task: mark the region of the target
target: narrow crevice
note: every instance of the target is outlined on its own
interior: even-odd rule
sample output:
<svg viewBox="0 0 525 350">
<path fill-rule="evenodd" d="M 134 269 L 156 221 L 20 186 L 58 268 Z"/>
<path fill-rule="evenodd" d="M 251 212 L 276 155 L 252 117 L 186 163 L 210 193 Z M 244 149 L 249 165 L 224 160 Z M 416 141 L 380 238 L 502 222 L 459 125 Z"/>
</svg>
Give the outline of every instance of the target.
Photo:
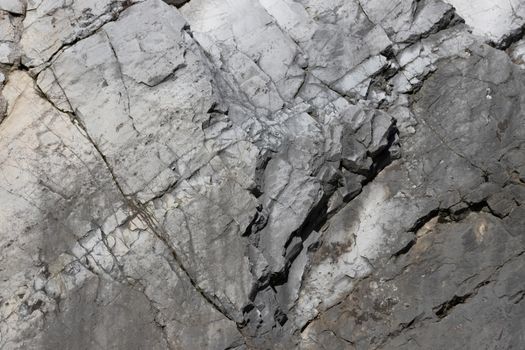
<svg viewBox="0 0 525 350">
<path fill-rule="evenodd" d="M 137 83 L 148 87 L 151 88 L 161 85 L 167 81 L 172 80 L 175 76 L 178 71 L 187 67 L 187 63 L 180 63 L 173 68 L 170 73 L 158 81 L 151 84 L 147 83 L 143 81 L 138 81 Z"/>
<path fill-rule="evenodd" d="M 384 347 L 388 341 L 390 339 L 394 338 L 407 331 L 416 327 L 416 325 L 429 319 L 427 318 L 423 318 L 424 313 L 421 313 L 413 318 L 409 321 L 404 323 L 400 323 L 397 329 L 394 330 L 385 335 L 383 339 L 380 342 L 374 349 L 379 349 L 384 348 Z"/>
<path fill-rule="evenodd" d="M 359 9 L 364 15 L 369 22 L 373 25 L 377 25 L 376 23 L 372 21 L 362 5 L 361 0 L 357 0 L 357 4 L 359 8 Z"/>
<path fill-rule="evenodd" d="M 219 301 L 216 301 L 210 296 L 200 287 L 195 279 L 191 275 L 184 265 L 175 248 L 169 243 L 169 236 L 157 222 L 157 221 L 153 216 L 148 213 L 147 209 L 143 208 L 140 204 L 130 199 L 129 204 L 134 211 L 138 213 L 139 218 L 148 226 L 158 239 L 162 241 L 165 246 L 169 249 L 172 256 L 178 267 L 188 279 L 193 288 L 218 312 L 233 322 L 236 322 L 221 305 Z"/>
<path fill-rule="evenodd" d="M 117 21 L 122 13 L 129 8 L 140 3 L 140 2 L 133 3 L 129 0 L 125 0 L 127 1 L 122 2 L 120 8 L 112 9 L 108 12 L 111 13 L 111 18 L 101 24 L 95 28 L 90 32 L 83 35 L 80 35 L 69 41 L 64 42 L 54 53 L 50 55 L 48 59 L 43 63 L 39 65 L 30 68 L 36 68 L 41 67 L 45 68 L 62 52 L 68 48 L 73 46 L 79 42 L 95 35 L 99 33 L 103 28 L 106 24 Z"/>
<path fill-rule="evenodd" d="M 506 260 L 501 264 L 495 268 L 493 272 L 483 281 L 479 283 L 474 287 L 472 291 L 463 295 L 459 296 L 455 295 L 449 300 L 439 305 L 433 309 L 434 313 L 440 320 L 444 318 L 450 314 L 456 306 L 467 303 L 471 299 L 479 293 L 480 289 L 488 285 L 495 280 L 495 276 L 498 274 L 501 269 L 509 263 L 525 254 L 525 250 L 519 253 L 514 255 Z M 523 298 L 522 296 L 518 302 Z"/>
<path fill-rule="evenodd" d="M 305 332 L 310 325 L 311 324 L 314 322 L 319 320 L 321 316 L 321 314 L 319 311 L 315 316 L 306 321 L 304 325 L 299 329 L 298 333 L 300 334 Z"/>
<path fill-rule="evenodd" d="M 105 35 L 107 39 L 109 47 L 115 59 L 121 82 L 126 95 L 126 103 L 127 115 L 133 129 L 138 135 L 140 134 L 135 125 L 134 120 L 131 114 L 131 104 L 129 92 L 125 80 L 125 76 L 119 59 L 116 51 L 112 43 L 108 33 L 103 29 L 101 30 Z"/>
<path fill-rule="evenodd" d="M 36 76 L 34 80 L 34 84 L 35 90 L 38 96 L 43 99 L 50 104 L 53 108 L 62 113 L 67 114 L 72 120 L 77 117 L 75 116 L 71 116 L 72 112 L 62 109 L 55 104 L 40 87 L 36 81 Z M 71 107 L 71 106 L 67 100 L 69 106 Z M 59 86 L 61 89 L 60 85 Z"/>
<path fill-rule="evenodd" d="M 458 305 L 466 303 L 468 299 L 472 297 L 473 293 L 469 293 L 462 296 L 458 296 L 454 295 L 454 297 L 446 302 L 442 304 L 438 307 L 434 309 L 434 314 L 440 318 L 443 318 L 447 316 L 452 309 Z"/>
<path fill-rule="evenodd" d="M 407 243 L 403 248 L 391 255 L 390 259 L 397 258 L 410 252 L 412 248 L 417 242 L 418 237 L 416 235 L 418 231 L 431 221 L 437 219 L 437 223 L 458 222 L 462 221 L 470 214 L 484 212 L 495 217 L 496 219 L 502 219 L 491 211 L 486 200 L 482 200 L 482 201 L 474 203 L 459 202 L 465 204 L 465 207 L 455 211 L 450 208 L 437 208 L 430 211 L 423 216 L 417 219 L 414 223 L 407 231 L 407 232 L 415 234 L 414 238 Z"/>
<path fill-rule="evenodd" d="M 525 25 L 524 25 L 519 28 L 511 32 L 503 37 L 499 42 L 489 41 L 488 44 L 493 47 L 497 49 L 505 51 L 506 50 L 515 43 L 523 39 L 525 35 Z"/>
<path fill-rule="evenodd" d="M 418 231 L 429 222 L 437 217 L 442 218 L 446 217 L 445 213 L 442 209 L 438 208 L 433 210 L 432 210 L 423 216 L 417 219 L 413 225 L 407 231 L 415 234 Z"/>
<path fill-rule="evenodd" d="M 161 333 L 163 338 L 166 343 L 166 345 L 168 348 L 168 350 L 175 350 L 175 349 L 171 344 L 169 341 L 169 340 L 166 329 L 166 325 L 161 324 L 159 321 L 154 318 L 153 321 L 154 325 L 158 328 Z M 160 313 L 161 312 L 156 309 L 155 310 Z"/>
<path fill-rule="evenodd" d="M 190 2 L 190 0 L 162 0 L 169 5 L 171 5 L 177 8 L 180 8 L 186 4 Z"/>
<path fill-rule="evenodd" d="M 260 204 L 256 207 L 256 211 L 251 221 L 246 228 L 244 233 L 242 235 L 243 237 L 247 237 L 260 231 L 266 226 L 268 218 L 268 213 L 266 212 L 261 204 Z"/>
<path fill-rule="evenodd" d="M 363 187 L 374 180 L 378 174 L 395 160 L 400 158 L 399 152 L 393 150 L 393 146 L 399 146 L 398 141 L 399 130 L 397 128 L 395 119 L 393 119 L 392 124 L 390 128 L 386 137 L 387 139 L 387 144 L 373 154 L 369 154 L 369 156 L 372 160 L 372 164 L 370 168 L 365 176 L 366 178 L 362 183 Z"/>
<path fill-rule="evenodd" d="M 428 317 L 422 318 L 423 314 L 419 315 L 407 324 L 402 324 L 396 331 L 389 333 L 378 347 L 378 349 L 383 347 L 389 339 L 397 336 L 408 329 L 413 329 L 418 325 L 425 322 L 425 321 L 434 320 L 434 322 L 439 322 L 451 314 L 457 306 L 468 303 L 473 298 L 477 295 L 482 288 L 488 285 L 495 280 L 494 276 L 496 276 L 501 269 L 509 263 L 525 254 L 525 250 L 514 255 L 495 268 L 493 272 L 484 280 L 476 285 L 470 292 L 462 295 L 455 295 L 450 299 L 440 304 L 432 309 L 434 314 L 437 318 L 437 320 L 433 317 Z M 525 295 L 521 290 L 511 298 L 513 303 L 519 303 L 524 299 Z"/>
<path fill-rule="evenodd" d="M 465 22 L 463 18 L 458 15 L 454 7 L 452 7 L 444 13 L 440 20 L 435 23 L 430 29 L 423 33 L 416 34 L 400 43 L 411 44 L 415 43 L 432 35 L 444 30 L 449 29 L 460 24 L 464 24 Z M 415 20 L 416 16 L 412 19 Z"/>
<path fill-rule="evenodd" d="M 525 290 L 520 290 L 522 291 L 519 291 L 509 298 L 513 304 L 519 304 L 525 297 Z"/>
<path fill-rule="evenodd" d="M 455 295 L 449 300 L 434 308 L 433 309 L 435 315 L 440 319 L 444 318 L 449 315 L 456 306 L 467 303 L 469 300 L 477 294 L 480 288 L 490 283 L 491 282 L 487 280 L 480 283 L 476 286 L 472 292 L 459 296 Z"/>
<path fill-rule="evenodd" d="M 393 254 L 392 253 L 392 258 L 397 258 L 408 253 L 416 243 L 418 239 L 414 238 L 408 242 L 405 246 L 398 251 Z"/>
<path fill-rule="evenodd" d="M 195 290 L 217 311 L 228 319 L 235 322 L 235 320 L 221 307 L 219 302 L 215 302 L 198 284 L 185 267 L 176 251 L 169 242 L 168 234 L 156 224 L 156 221 L 139 202 L 135 200 L 128 195 L 126 195 L 106 157 L 89 134 L 86 128 L 76 113 L 67 112 L 66 114 L 70 117 L 71 123 L 81 130 L 81 133 L 89 142 L 94 148 L 104 163 L 112 178 L 113 182 L 131 210 L 150 228 L 157 238 L 161 240 L 165 246 L 169 249 L 178 266 L 186 276 Z M 43 94 L 45 99 L 55 108 L 60 111 L 52 102 Z"/>
</svg>

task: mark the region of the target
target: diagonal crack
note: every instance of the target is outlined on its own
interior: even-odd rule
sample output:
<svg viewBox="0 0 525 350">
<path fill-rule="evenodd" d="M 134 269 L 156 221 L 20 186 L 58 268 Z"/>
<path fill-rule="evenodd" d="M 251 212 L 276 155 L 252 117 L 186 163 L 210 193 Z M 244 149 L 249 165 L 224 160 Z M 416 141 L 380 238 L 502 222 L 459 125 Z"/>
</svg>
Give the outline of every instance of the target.
<svg viewBox="0 0 525 350">
<path fill-rule="evenodd" d="M 125 194 L 121 185 L 118 180 L 112 167 L 106 157 L 89 134 L 85 126 L 75 112 L 64 112 L 57 108 L 47 95 L 40 90 L 40 93 L 43 94 L 43 98 L 49 102 L 51 106 L 59 111 L 68 115 L 71 122 L 89 142 L 94 148 L 104 163 L 112 178 L 113 182 L 128 206 L 135 215 L 142 220 L 160 241 L 168 248 L 177 264 L 178 268 L 183 271 L 193 287 L 214 309 L 231 321 L 235 321 L 222 306 L 219 301 L 214 300 L 214 298 L 208 295 L 198 284 L 189 272 L 182 262 L 175 248 L 169 242 L 169 234 L 159 225 L 157 221 L 147 210 L 144 205 L 130 196 Z"/>
<path fill-rule="evenodd" d="M 127 0 L 120 3 L 121 7 L 114 10 L 110 10 L 110 12 L 115 11 L 112 15 L 108 20 L 101 23 L 89 33 L 82 35 L 76 37 L 63 43 L 55 52 L 53 52 L 45 62 L 36 67 L 40 67 L 48 65 L 62 52 L 66 49 L 70 47 L 83 40 L 95 35 L 108 23 L 117 21 L 122 13 L 129 8 L 140 3 L 140 1 L 133 3 L 129 0 Z"/>
<path fill-rule="evenodd" d="M 456 306 L 467 303 L 471 299 L 479 293 L 480 289 L 488 285 L 494 281 L 494 276 L 498 274 L 501 269 L 509 263 L 525 254 L 525 250 L 521 252 L 516 254 L 506 260 L 501 264 L 497 266 L 491 274 L 484 280 L 476 285 L 473 290 L 463 295 L 459 296 L 455 295 L 449 300 L 433 308 L 435 315 L 439 318 L 438 322 L 442 319 L 448 316 Z"/>
<path fill-rule="evenodd" d="M 416 220 L 412 226 L 406 231 L 414 234 L 414 238 L 407 243 L 403 248 L 391 255 L 390 259 L 395 259 L 410 252 L 411 248 L 416 244 L 418 239 L 417 234 L 418 231 L 431 221 L 437 218 L 439 223 L 448 222 L 458 222 L 464 219 L 471 213 L 478 213 L 483 212 L 493 216 L 496 218 L 501 220 L 490 208 L 486 200 L 474 203 L 459 202 L 454 204 L 447 208 L 435 208 Z M 451 208 L 460 203 L 464 203 L 468 206 L 454 212 Z"/>
</svg>

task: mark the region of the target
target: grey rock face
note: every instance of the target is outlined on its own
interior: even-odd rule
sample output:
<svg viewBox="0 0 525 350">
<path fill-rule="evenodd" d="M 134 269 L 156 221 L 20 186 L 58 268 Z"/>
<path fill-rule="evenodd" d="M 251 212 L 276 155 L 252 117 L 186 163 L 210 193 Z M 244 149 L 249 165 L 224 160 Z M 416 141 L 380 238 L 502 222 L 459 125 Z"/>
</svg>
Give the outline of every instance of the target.
<svg viewBox="0 0 525 350">
<path fill-rule="evenodd" d="M 10 349 L 518 349 L 525 347 L 524 270 L 525 130 L 523 13 L 525 2 L 514 0 L 504 4 L 481 1 L 476 12 L 467 0 L 268 0 L 112 1 L 0 0 L 0 349 Z"/>
</svg>

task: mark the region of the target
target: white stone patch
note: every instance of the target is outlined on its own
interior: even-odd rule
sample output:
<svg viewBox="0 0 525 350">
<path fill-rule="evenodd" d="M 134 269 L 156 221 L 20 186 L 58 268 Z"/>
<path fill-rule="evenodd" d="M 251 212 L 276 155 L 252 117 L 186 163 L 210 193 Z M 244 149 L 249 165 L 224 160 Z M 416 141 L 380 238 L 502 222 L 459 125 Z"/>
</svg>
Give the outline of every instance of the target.
<svg viewBox="0 0 525 350">
<path fill-rule="evenodd" d="M 473 30 L 473 34 L 483 36 L 496 43 L 500 42 L 505 36 L 518 29 L 525 23 L 525 2 L 518 0 L 445 0 L 455 8 L 457 12 Z"/>
<path fill-rule="evenodd" d="M 370 262 L 379 256 L 386 241 L 387 236 L 381 222 L 377 216 L 377 212 L 382 211 L 382 207 L 389 207 L 387 200 L 389 192 L 385 185 L 372 183 L 362 198 L 358 207 L 350 205 L 336 215 L 331 221 L 343 220 L 345 216 L 358 214 L 353 218 L 351 226 L 346 227 L 342 230 L 329 230 L 323 235 L 331 237 L 325 244 L 346 244 L 351 243 L 343 254 L 335 258 L 329 256 L 323 261 L 313 266 L 303 281 L 303 286 L 294 313 L 296 314 L 295 323 L 297 327 L 301 328 L 320 311 L 331 306 L 353 289 L 355 279 L 363 278 L 373 271 Z"/>
<path fill-rule="evenodd" d="M 25 1 L 21 0 L 0 0 L 0 10 L 4 10 L 13 13 L 17 14 L 22 15 L 25 13 Z"/>
<path fill-rule="evenodd" d="M 338 81 L 334 84 L 334 88 L 344 94 L 353 93 L 357 93 L 361 96 L 366 96 L 366 95 L 370 81 L 370 77 L 377 73 L 387 65 L 387 59 L 381 55 L 377 55 L 369 58 L 354 68 Z"/>
</svg>

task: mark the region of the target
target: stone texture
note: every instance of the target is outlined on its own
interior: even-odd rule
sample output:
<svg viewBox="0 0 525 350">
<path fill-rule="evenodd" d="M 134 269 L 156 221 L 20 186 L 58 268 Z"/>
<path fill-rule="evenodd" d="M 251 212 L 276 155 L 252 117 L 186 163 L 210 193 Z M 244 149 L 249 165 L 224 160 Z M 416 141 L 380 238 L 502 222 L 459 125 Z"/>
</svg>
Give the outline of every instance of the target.
<svg viewBox="0 0 525 350">
<path fill-rule="evenodd" d="M 519 0 L 512 0 L 501 2 L 495 2 L 488 0 L 477 1 L 473 10 L 471 1 L 459 0 L 445 0 L 455 8 L 460 16 L 465 19 L 466 23 L 471 26 L 474 34 L 481 35 L 494 44 L 506 46 L 511 42 L 513 37 L 523 30 L 521 27 L 525 24 L 525 20 L 523 17 L 525 13 L 525 4 Z"/>
<path fill-rule="evenodd" d="M 232 1 L 0 0 L 0 329 L 0 349 L 338 349 L 519 349 L 525 347 L 523 302 L 525 167 L 524 87 L 523 1 L 515 0 L 503 3 L 450 0 L 236 0 Z"/>
<path fill-rule="evenodd" d="M 10 12 L 14 14 L 21 15 L 25 14 L 26 2 L 25 0 L 4 0 L 0 1 L 0 9 L 6 11 Z"/>
</svg>

